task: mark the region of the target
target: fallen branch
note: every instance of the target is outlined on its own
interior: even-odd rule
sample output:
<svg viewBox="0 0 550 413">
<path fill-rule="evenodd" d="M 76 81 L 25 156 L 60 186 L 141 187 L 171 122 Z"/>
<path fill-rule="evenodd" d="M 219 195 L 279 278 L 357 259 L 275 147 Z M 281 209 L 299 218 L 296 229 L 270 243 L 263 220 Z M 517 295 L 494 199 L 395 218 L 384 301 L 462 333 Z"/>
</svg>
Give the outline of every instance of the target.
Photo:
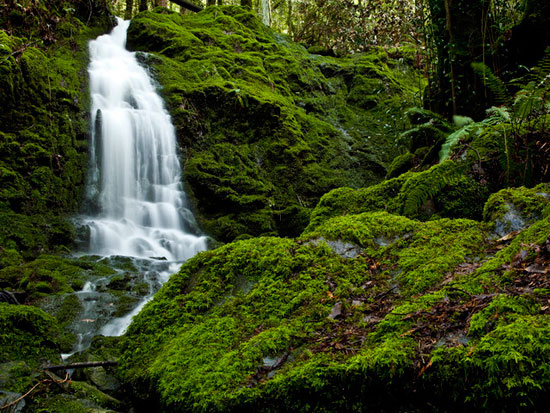
<svg viewBox="0 0 550 413">
<path fill-rule="evenodd" d="M 169 0 L 173 3 L 174 3 L 191 11 L 198 12 L 202 11 L 203 9 L 202 7 L 195 4 L 189 1 L 185 0 Z"/>
<path fill-rule="evenodd" d="M 44 379 L 35 384 L 31 389 L 24 394 L 18 398 L 7 404 L 0 407 L 0 410 L 3 410 L 15 405 L 25 398 L 26 397 L 31 393 L 41 384 L 43 384 L 49 382 L 54 382 L 58 384 L 61 384 L 66 382 L 69 380 L 69 376 L 67 372 L 65 379 L 63 380 L 57 380 L 53 377 L 49 379 Z"/>
<path fill-rule="evenodd" d="M 96 362 L 85 362 L 71 363 L 62 365 L 58 365 L 48 366 L 44 367 L 43 370 L 55 370 L 72 369 L 92 367 L 109 366 L 113 366 L 119 363 L 116 361 L 98 361 Z"/>
</svg>

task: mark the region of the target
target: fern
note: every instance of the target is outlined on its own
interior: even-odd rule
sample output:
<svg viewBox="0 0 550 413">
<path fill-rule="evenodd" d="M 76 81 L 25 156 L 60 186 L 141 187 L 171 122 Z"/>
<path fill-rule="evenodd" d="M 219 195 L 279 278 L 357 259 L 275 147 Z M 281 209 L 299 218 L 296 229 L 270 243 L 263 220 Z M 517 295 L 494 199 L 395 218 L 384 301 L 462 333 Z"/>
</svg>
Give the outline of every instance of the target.
<svg viewBox="0 0 550 413">
<path fill-rule="evenodd" d="M 484 81 L 484 85 L 492 92 L 495 97 L 496 104 L 508 104 L 512 98 L 512 94 L 509 90 L 506 84 L 494 74 L 492 70 L 485 64 L 480 62 L 475 62 L 471 64 L 471 66 L 475 73 Z"/>
</svg>

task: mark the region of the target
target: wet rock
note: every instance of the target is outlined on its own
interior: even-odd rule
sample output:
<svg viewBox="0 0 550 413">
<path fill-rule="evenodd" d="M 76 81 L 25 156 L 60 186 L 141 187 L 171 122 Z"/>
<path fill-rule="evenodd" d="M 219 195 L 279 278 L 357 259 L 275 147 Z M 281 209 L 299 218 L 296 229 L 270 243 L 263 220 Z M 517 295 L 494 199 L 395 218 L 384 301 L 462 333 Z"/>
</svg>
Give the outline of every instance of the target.
<svg viewBox="0 0 550 413">
<path fill-rule="evenodd" d="M 312 245 L 317 245 L 321 242 L 325 242 L 333 251 L 341 257 L 351 259 L 358 257 L 362 250 L 357 246 L 351 243 L 340 240 L 333 241 L 331 240 L 327 240 L 322 237 L 309 241 Z"/>
<path fill-rule="evenodd" d="M 498 236 L 503 237 L 509 233 L 523 230 L 528 224 L 523 217 L 520 211 L 516 209 L 513 204 L 507 203 L 507 207 L 508 209 L 504 215 L 499 219 L 495 220 L 495 232 Z"/>
<path fill-rule="evenodd" d="M 342 304 L 341 302 L 337 302 L 333 307 L 331 310 L 330 315 L 329 313 L 328 318 L 332 319 L 336 319 L 336 318 L 341 316 L 342 314 Z"/>
<path fill-rule="evenodd" d="M 5 406 L 13 402 L 22 396 L 22 393 L 17 393 L 5 391 L 0 391 L 0 406 Z M 8 408 L 3 410 L 3 412 L 10 413 L 21 413 L 26 405 L 25 399 L 22 399 Z"/>
</svg>

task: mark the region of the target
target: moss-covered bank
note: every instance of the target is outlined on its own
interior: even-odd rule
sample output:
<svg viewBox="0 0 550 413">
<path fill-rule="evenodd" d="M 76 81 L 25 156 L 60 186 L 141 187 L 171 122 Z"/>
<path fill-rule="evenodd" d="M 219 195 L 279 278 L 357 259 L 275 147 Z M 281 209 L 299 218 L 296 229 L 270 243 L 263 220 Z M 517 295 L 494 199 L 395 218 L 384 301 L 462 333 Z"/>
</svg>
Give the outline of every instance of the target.
<svg viewBox="0 0 550 413">
<path fill-rule="evenodd" d="M 4 30 L 0 31 L 0 99 L 2 106 L 0 117 L 0 219 L 3 223 L 0 227 L 1 249 L 15 249 L 26 258 L 47 251 L 57 251 L 61 245 L 71 245 L 73 236 L 69 224 L 58 217 L 73 213 L 77 210 L 82 195 L 87 163 L 88 120 L 87 63 L 87 40 L 105 31 L 110 24 L 106 3 L 99 0 L 70 2 L 57 1 L 23 1 L 7 3 L 0 12 L 0 21 Z"/>
<path fill-rule="evenodd" d="M 409 65 L 408 55 L 391 59 L 384 50 L 375 49 L 370 53 L 339 59 L 309 54 L 305 49 L 262 25 L 254 14 L 240 7 L 210 7 L 199 13 L 188 15 L 167 12 L 162 9 L 139 14 L 130 24 L 128 45 L 147 54 L 141 55 L 158 80 L 177 129 L 185 169 L 184 177 L 203 228 L 217 239 L 227 241 L 243 235 L 298 235 L 307 224 L 309 214 L 321 195 L 331 189 L 345 185 L 359 187 L 376 183 L 386 175 L 386 167 L 390 160 L 390 151 L 399 133 L 408 128 L 408 120 L 400 115 L 404 108 L 413 105 L 422 82 Z"/>
<path fill-rule="evenodd" d="M 550 345 L 548 347 L 550 283 L 547 273 L 550 225 L 545 204 L 526 201 L 514 205 L 540 219 L 521 232 L 496 240 L 494 219 L 484 223 L 465 219 L 442 219 L 423 222 L 379 211 L 329 218 L 297 239 L 259 238 L 238 242 L 201 254 L 188 262 L 138 315 L 124 338 L 121 371 L 126 381 L 134 385 L 135 397 L 162 411 L 242 411 L 250 408 L 262 411 L 313 411 L 418 410 L 429 404 L 434 411 L 470 409 L 491 411 L 542 407 L 548 400 Z M 525 194 L 524 189 L 503 191 L 490 200 L 485 210 L 493 210 L 498 198 L 521 199 Z"/>
</svg>

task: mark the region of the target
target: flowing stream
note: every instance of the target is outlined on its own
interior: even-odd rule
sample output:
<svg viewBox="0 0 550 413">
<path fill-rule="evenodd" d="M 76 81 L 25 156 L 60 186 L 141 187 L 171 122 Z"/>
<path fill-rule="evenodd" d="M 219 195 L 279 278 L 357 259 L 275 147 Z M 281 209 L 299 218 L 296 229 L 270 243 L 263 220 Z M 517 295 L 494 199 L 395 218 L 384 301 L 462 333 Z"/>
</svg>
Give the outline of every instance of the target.
<svg viewBox="0 0 550 413">
<path fill-rule="evenodd" d="M 89 281 L 78 294 L 83 307 L 77 330 L 79 341 L 73 351 L 85 349 L 93 336 L 99 334 L 114 336 L 123 334 L 133 317 L 178 267 L 183 262 L 206 248 L 206 237 L 200 235 L 192 214 L 188 208 L 181 181 L 181 169 L 176 148 L 175 129 L 147 71 L 138 63 L 135 54 L 126 50 L 126 39 L 129 22 L 118 19 L 118 24 L 110 34 L 100 36 L 89 43 L 90 61 L 88 71 L 90 76 L 92 137 L 88 184 L 88 197 L 91 213 L 80 221 L 89 233 L 88 254 L 96 256 L 98 261 L 121 262 L 117 274 L 128 278 L 128 264 L 136 271 L 129 271 L 149 287 L 133 310 L 123 316 L 107 321 L 109 311 L 101 307 L 112 305 L 110 297 L 102 299 L 101 290 L 111 283 L 113 276 Z"/>
</svg>

